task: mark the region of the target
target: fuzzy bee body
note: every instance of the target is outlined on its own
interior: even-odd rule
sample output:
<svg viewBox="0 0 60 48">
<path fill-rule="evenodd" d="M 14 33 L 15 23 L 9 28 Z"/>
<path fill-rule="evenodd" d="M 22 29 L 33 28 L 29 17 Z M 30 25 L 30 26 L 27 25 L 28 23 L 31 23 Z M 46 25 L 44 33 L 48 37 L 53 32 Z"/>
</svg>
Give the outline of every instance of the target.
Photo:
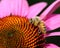
<svg viewBox="0 0 60 48">
<path fill-rule="evenodd" d="M 10 16 L 6 17 L 1 20 L 2 22 L 2 24 L 0 30 L 0 35 L 1 33 L 0 38 L 1 36 L 0 43 L 0 48 L 2 47 L 3 48 L 44 48 L 45 40 L 45 39 L 43 31 L 42 23 L 40 21 L 36 22 L 36 21 L 32 24 L 33 23 L 29 22 L 30 20 L 24 17 L 13 16 Z M 40 22 L 40 23 L 39 24 L 39 22 Z M 35 23 L 35 24 L 34 25 L 34 23 Z"/>
<path fill-rule="evenodd" d="M 40 30 L 42 30 L 43 33 L 46 33 L 46 30 L 44 22 L 40 20 L 41 19 L 37 16 L 34 18 L 30 19 L 30 21 L 33 25 L 34 23 L 34 26 L 38 26 Z"/>
</svg>

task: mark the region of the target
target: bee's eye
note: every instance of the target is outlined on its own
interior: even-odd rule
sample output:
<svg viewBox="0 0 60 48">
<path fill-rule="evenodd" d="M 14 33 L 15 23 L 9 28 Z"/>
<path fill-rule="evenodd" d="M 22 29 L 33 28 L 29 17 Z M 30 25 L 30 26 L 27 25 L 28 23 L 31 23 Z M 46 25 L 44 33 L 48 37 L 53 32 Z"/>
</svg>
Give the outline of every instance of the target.
<svg viewBox="0 0 60 48">
<path fill-rule="evenodd" d="M 32 24 L 36 23 L 35 22 L 35 20 L 33 18 L 28 21 Z"/>
<path fill-rule="evenodd" d="M 32 19 L 30 19 L 30 23 L 32 23 Z"/>
</svg>

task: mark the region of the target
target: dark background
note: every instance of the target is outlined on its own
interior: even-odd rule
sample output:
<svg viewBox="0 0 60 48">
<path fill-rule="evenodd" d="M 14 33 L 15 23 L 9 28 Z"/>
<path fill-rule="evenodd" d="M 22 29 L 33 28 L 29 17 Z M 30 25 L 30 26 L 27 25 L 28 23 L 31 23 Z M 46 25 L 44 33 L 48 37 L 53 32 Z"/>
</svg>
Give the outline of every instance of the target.
<svg viewBox="0 0 60 48">
<path fill-rule="evenodd" d="M 47 43 L 53 43 L 59 46 L 60 46 L 60 36 L 56 36 L 52 37 L 46 38 Z M 30 6 L 34 4 L 39 2 L 43 2 L 43 1 L 48 3 L 47 7 L 43 10 L 40 14 L 52 3 L 56 0 L 27 0 Z M 58 28 L 52 31 L 48 31 L 50 32 L 53 32 L 60 31 L 60 28 Z M 59 12 L 60 14 L 60 8 L 58 8 L 54 13 L 58 14 Z"/>
</svg>

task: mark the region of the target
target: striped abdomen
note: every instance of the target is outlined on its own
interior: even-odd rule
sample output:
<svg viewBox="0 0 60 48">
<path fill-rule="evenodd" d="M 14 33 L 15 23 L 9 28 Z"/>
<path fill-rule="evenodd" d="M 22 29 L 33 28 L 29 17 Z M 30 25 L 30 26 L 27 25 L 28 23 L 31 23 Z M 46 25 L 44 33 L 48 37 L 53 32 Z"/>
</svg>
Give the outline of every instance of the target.
<svg viewBox="0 0 60 48">
<path fill-rule="evenodd" d="M 39 28 L 38 26 L 34 26 L 34 25 L 30 23 L 28 19 L 24 17 L 10 16 L 8 17 L 2 18 L 0 21 L 1 21 L 0 32 L 0 48 L 44 48 L 45 41 L 44 34 L 43 32 L 42 34 L 42 32 Z"/>
</svg>

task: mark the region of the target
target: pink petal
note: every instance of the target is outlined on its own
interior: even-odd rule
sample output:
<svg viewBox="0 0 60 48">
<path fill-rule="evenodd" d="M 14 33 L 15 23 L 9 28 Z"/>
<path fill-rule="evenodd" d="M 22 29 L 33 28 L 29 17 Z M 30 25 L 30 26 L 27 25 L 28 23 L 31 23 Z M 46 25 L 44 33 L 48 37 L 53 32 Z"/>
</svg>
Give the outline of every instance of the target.
<svg viewBox="0 0 60 48">
<path fill-rule="evenodd" d="M 60 47 L 56 46 L 58 45 L 53 44 L 49 44 L 45 47 L 48 48 L 60 48 Z"/>
<path fill-rule="evenodd" d="M 46 35 L 46 37 L 55 36 L 60 36 L 60 32 L 55 32 L 51 33 L 48 33 L 50 34 Z"/>
<path fill-rule="evenodd" d="M 60 0 L 56 0 L 59 1 L 60 1 Z"/>
<path fill-rule="evenodd" d="M 60 1 L 57 1 L 57 0 L 51 4 L 40 16 L 40 18 L 45 20 L 47 17 L 48 16 L 50 16 L 59 6 L 60 8 Z"/>
<path fill-rule="evenodd" d="M 56 14 L 56 15 L 51 17 L 45 21 L 45 23 L 47 30 L 52 30 L 57 28 L 60 27 L 60 14 Z"/>
<path fill-rule="evenodd" d="M 10 0 L 1 0 L 0 5 L 0 18 L 10 15 L 11 11 L 12 11 L 11 4 L 12 1 Z"/>
<path fill-rule="evenodd" d="M 31 6 L 30 5 L 29 13 L 27 17 L 29 18 L 33 18 L 44 9 L 47 5 L 48 4 L 44 2 L 40 2 L 40 3 L 35 4 Z"/>
<path fill-rule="evenodd" d="M 22 6 L 21 15 L 22 16 L 26 16 L 28 13 L 29 7 L 27 1 L 25 1 L 23 0 Z"/>
<path fill-rule="evenodd" d="M 28 5 L 26 0 L 13 0 L 12 5 L 13 10 L 12 13 L 14 15 L 26 16 L 28 12 Z"/>
</svg>

